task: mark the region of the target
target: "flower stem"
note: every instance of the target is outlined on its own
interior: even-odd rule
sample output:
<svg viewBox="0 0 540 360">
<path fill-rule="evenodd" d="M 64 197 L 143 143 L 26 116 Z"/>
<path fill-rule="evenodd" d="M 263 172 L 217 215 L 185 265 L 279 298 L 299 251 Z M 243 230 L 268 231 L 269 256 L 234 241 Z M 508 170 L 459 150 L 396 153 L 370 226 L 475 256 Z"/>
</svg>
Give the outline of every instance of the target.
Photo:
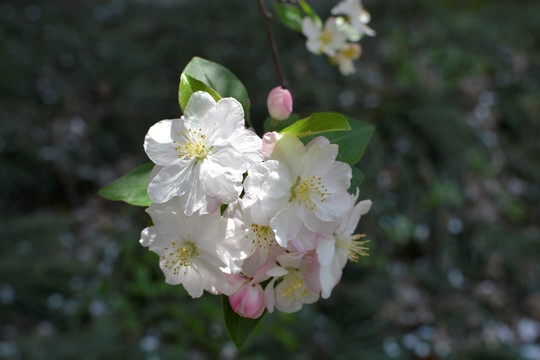
<svg viewBox="0 0 540 360">
<path fill-rule="evenodd" d="M 288 88 L 288 84 L 287 80 L 284 75 L 279 56 L 276 44 L 271 30 L 270 21 L 272 14 L 268 10 L 265 5 L 264 0 L 257 0 L 261 14 L 268 41 L 270 46 L 273 59 L 276 69 L 277 74 L 282 87 L 284 89 Z"/>
</svg>

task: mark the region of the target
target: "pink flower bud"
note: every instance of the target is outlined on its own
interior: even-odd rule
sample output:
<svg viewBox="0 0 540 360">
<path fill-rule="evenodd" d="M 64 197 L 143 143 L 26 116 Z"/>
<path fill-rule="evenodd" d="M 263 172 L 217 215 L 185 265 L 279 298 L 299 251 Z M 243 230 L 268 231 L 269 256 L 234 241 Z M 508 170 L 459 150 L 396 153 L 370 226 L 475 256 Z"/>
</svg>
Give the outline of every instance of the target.
<svg viewBox="0 0 540 360">
<path fill-rule="evenodd" d="M 270 91 L 267 101 L 268 110 L 271 117 L 275 120 L 284 120 L 288 119 L 292 111 L 293 103 L 292 96 L 288 89 L 283 89 L 280 85 Z"/>
<path fill-rule="evenodd" d="M 229 302 L 233 310 L 238 314 L 243 317 L 255 319 L 260 317 L 263 313 L 265 309 L 264 292 L 260 284 L 254 284 L 247 282 L 239 288 L 236 292 L 229 296 Z"/>
</svg>

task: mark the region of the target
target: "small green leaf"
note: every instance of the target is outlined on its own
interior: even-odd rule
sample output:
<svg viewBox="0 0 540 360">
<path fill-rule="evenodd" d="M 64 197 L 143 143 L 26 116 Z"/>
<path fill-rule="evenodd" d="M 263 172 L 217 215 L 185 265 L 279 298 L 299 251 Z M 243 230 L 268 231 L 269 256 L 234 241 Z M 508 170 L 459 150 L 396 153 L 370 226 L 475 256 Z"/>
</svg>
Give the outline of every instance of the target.
<svg viewBox="0 0 540 360">
<path fill-rule="evenodd" d="M 283 24 L 287 27 L 293 30 L 302 33 L 302 20 L 304 16 L 301 10 L 294 6 L 289 4 L 285 4 L 277 2 L 275 2 L 275 9 L 278 16 Z"/>
<path fill-rule="evenodd" d="M 274 128 L 271 130 L 278 132 L 289 126 L 293 124 L 300 119 L 299 115 L 295 113 L 292 113 L 289 117 L 288 119 L 284 120 L 278 121 L 274 124 Z M 269 132 L 272 123 L 272 119 L 271 117 L 267 117 L 264 122 L 263 125 L 264 132 Z"/>
<path fill-rule="evenodd" d="M 148 196 L 147 191 L 150 173 L 154 165 L 153 163 L 147 163 L 140 166 L 117 179 L 108 185 L 99 190 L 98 194 L 103 197 L 109 200 L 120 200 L 132 205 L 139 206 L 149 206 L 153 203 Z"/>
<path fill-rule="evenodd" d="M 322 26 L 322 21 L 321 19 L 309 5 L 306 1 L 303 0 L 299 0 L 298 2 L 305 14 L 312 18 L 316 25 L 318 26 Z"/>
<path fill-rule="evenodd" d="M 202 82 L 185 73 L 182 73 L 180 83 L 178 96 L 181 109 L 184 110 L 192 94 L 197 91 L 204 91 L 210 94 L 216 102 L 222 98 L 218 92 Z"/>
<path fill-rule="evenodd" d="M 323 135 L 328 138 L 330 142 L 339 145 L 339 152 L 337 158 L 337 160 L 345 162 L 351 165 L 351 166 L 357 163 L 362 157 L 374 130 L 374 126 L 365 122 L 347 117 L 348 122 L 350 125 L 350 131 L 336 131 Z M 314 136 L 303 140 L 304 141 L 308 141 L 315 137 Z"/>
<path fill-rule="evenodd" d="M 241 103 L 247 120 L 248 116 L 249 109 L 248 104 L 248 97 L 247 90 L 238 78 L 230 71 L 221 65 L 195 56 L 187 65 L 183 71 L 181 77 L 188 74 L 192 79 L 196 79 L 215 91 L 222 97 L 233 97 Z M 182 90 L 180 87 L 179 92 L 179 99 L 183 97 Z M 186 102 L 182 108 L 182 102 L 180 105 L 183 112 Z"/>
<path fill-rule="evenodd" d="M 356 192 L 356 189 L 361 187 L 361 185 L 364 181 L 365 177 L 364 173 L 355 166 L 353 164 L 351 167 L 352 171 L 351 186 L 350 184 L 349 192 L 353 194 L 357 193 Z"/>
<path fill-rule="evenodd" d="M 288 132 L 293 134 L 300 138 L 307 136 L 329 131 L 350 130 L 351 128 L 345 116 L 335 113 L 325 112 L 327 113 L 313 113 L 310 117 L 303 119 L 297 121 L 293 124 L 280 131 L 280 133 Z"/>
<path fill-rule="evenodd" d="M 231 339 L 238 349 L 242 346 L 249 336 L 264 314 L 257 319 L 251 319 L 242 317 L 233 311 L 229 303 L 228 297 L 222 294 L 222 303 L 224 319 L 225 324 L 228 332 Z"/>
</svg>

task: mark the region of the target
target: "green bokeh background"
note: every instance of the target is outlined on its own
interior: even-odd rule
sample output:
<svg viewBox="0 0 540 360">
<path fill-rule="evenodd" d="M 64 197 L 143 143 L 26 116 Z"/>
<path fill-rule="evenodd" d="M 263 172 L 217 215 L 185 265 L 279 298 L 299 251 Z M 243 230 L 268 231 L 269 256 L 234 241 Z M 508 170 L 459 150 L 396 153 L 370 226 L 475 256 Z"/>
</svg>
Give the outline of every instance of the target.
<svg viewBox="0 0 540 360">
<path fill-rule="evenodd" d="M 378 36 L 362 39 L 363 53 L 354 76 L 344 78 L 325 59 L 308 53 L 300 36 L 282 27 L 275 18 L 272 22 L 282 61 L 293 92 L 295 111 L 304 116 L 317 111 L 338 111 L 375 125 L 376 131 L 358 167 L 366 174 L 360 197 L 372 199 L 374 208 L 361 221 L 359 231 L 370 237 L 371 256 L 348 265 L 331 298 L 306 307 L 294 315 L 275 313 L 265 317 L 243 348 L 238 352 L 228 338 L 222 321 L 219 297 L 208 295 L 193 301 L 182 288 L 165 285 L 155 256 L 137 243 L 148 218 L 142 209 L 103 200 L 96 190 L 147 160 L 141 145 L 148 128 L 161 119 L 178 117 L 177 89 L 180 72 L 194 55 L 226 65 L 246 85 L 252 104 L 251 118 L 260 125 L 266 116 L 266 93 L 278 83 L 256 3 L 242 0 L 54 1 L 0 1 L 0 230 L 0 358 L 11 359 L 303 359 L 540 359 L 540 272 L 540 4 L 536 1 L 440 0 L 364 1 Z M 317 12 L 325 18 L 336 1 L 310 1 Z"/>
</svg>

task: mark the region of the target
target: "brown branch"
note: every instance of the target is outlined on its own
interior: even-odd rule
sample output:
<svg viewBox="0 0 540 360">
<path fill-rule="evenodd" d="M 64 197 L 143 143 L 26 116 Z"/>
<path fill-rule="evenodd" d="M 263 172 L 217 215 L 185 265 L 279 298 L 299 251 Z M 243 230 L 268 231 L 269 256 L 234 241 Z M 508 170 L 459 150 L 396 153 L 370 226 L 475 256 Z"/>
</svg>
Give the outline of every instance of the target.
<svg viewBox="0 0 540 360">
<path fill-rule="evenodd" d="M 288 83 L 283 71 L 280 60 L 276 44 L 271 30 L 270 21 L 272 15 L 267 9 L 264 0 L 257 0 L 261 14 L 268 41 L 270 46 L 273 59 L 278 77 L 282 87 L 284 89 L 288 88 Z"/>
</svg>

